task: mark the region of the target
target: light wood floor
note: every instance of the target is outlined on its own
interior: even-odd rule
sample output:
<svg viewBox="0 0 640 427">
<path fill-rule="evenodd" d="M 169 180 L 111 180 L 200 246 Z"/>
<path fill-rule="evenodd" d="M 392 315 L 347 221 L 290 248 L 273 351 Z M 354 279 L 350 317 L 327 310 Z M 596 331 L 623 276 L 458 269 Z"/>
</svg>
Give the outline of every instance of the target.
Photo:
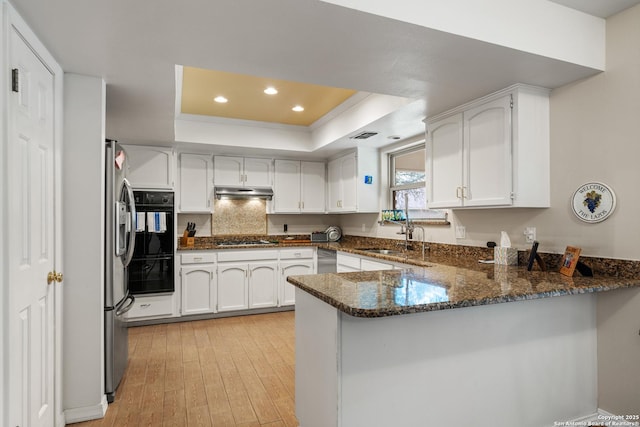
<svg viewBox="0 0 640 427">
<path fill-rule="evenodd" d="M 104 419 L 74 424 L 73 427 L 177 426 L 298 427 L 294 409 L 294 311 L 286 312 L 129 328 L 130 359 L 128 370 Z"/>
</svg>

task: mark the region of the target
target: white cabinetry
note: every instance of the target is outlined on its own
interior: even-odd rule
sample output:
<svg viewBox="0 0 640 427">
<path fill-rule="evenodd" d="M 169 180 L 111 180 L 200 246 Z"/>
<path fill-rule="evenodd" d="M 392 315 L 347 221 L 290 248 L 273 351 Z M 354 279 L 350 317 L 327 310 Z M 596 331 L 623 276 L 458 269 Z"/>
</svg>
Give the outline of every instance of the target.
<svg viewBox="0 0 640 427">
<path fill-rule="evenodd" d="M 142 296 L 136 296 L 135 301 L 131 309 L 125 314 L 128 321 L 148 319 L 164 318 L 175 317 L 174 311 L 175 301 L 174 293 L 169 294 L 165 294 Z"/>
<path fill-rule="evenodd" d="M 336 269 L 338 273 L 349 272 L 357 272 L 361 271 L 360 258 L 361 257 L 348 255 L 343 253 L 337 253 L 336 260 Z"/>
<path fill-rule="evenodd" d="M 278 303 L 277 280 L 278 261 L 263 261 L 248 264 L 248 279 L 249 299 L 248 304 L 250 309 L 259 308 L 275 307 Z"/>
<path fill-rule="evenodd" d="M 286 160 L 275 160 L 274 196 L 273 207 L 273 213 L 321 213 L 325 211 L 325 164 L 320 162 L 313 162 Z"/>
<path fill-rule="evenodd" d="M 181 255 L 181 267 L 180 271 L 182 304 L 181 311 L 182 315 L 198 314 L 203 313 L 210 313 L 215 311 L 216 297 L 216 284 L 215 253 L 207 252 L 209 253 L 190 253 Z"/>
<path fill-rule="evenodd" d="M 216 186 L 226 186 L 267 187 L 272 187 L 273 164 L 272 159 L 234 157 L 224 156 L 214 156 L 214 182 Z"/>
<path fill-rule="evenodd" d="M 179 212 L 192 213 L 211 213 L 213 189 L 213 159 L 211 155 L 205 155 L 181 153 L 179 156 L 179 202 L 177 207 Z"/>
<path fill-rule="evenodd" d="M 280 250 L 280 269 L 281 273 L 279 283 L 279 306 L 295 305 L 295 287 L 286 281 L 287 276 L 311 274 L 315 274 L 316 270 L 315 249 L 311 248 L 292 248 L 290 249 L 284 249 Z"/>
<path fill-rule="evenodd" d="M 125 161 L 127 178 L 134 188 L 172 189 L 174 186 L 174 154 L 172 149 L 164 147 L 128 145 L 124 147 L 127 156 Z"/>
<path fill-rule="evenodd" d="M 379 208 L 379 162 L 377 150 L 366 148 L 358 148 L 356 151 L 330 161 L 328 165 L 328 196 L 327 211 L 332 212 L 377 212 Z"/>
<path fill-rule="evenodd" d="M 246 263 L 220 263 L 218 267 L 218 283 L 217 294 L 218 304 L 217 308 L 219 312 L 247 309 L 248 305 L 247 280 L 247 271 L 248 267 Z"/>
<path fill-rule="evenodd" d="M 428 208 L 493 207 L 548 207 L 550 203 L 549 105 L 548 90 L 524 85 L 515 85 L 427 120 L 427 132 Z"/>
<path fill-rule="evenodd" d="M 239 251 L 221 251 L 218 255 L 217 294 L 217 308 L 219 312 L 254 308 L 275 307 L 277 303 L 277 266 L 278 250 L 241 250 Z"/>
<path fill-rule="evenodd" d="M 361 271 L 390 270 L 394 269 L 394 264 L 385 263 L 366 258 L 361 258 Z"/>
</svg>

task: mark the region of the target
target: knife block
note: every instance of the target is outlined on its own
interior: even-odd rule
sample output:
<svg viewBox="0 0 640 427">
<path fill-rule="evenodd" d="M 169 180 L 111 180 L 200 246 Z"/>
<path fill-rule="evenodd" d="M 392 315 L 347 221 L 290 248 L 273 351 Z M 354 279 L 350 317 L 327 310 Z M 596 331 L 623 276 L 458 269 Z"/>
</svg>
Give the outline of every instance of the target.
<svg viewBox="0 0 640 427">
<path fill-rule="evenodd" d="M 194 247 L 195 243 L 195 238 L 193 237 L 181 237 L 181 245 L 184 247 Z"/>
</svg>

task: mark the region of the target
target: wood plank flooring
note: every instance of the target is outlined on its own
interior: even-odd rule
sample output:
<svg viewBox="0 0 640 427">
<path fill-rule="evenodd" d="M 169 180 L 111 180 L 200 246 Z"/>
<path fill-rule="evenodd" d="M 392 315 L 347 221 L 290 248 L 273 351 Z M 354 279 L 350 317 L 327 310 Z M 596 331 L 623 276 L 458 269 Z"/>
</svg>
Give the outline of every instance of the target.
<svg viewBox="0 0 640 427">
<path fill-rule="evenodd" d="M 72 424 L 73 427 L 88 427 L 165 426 L 298 427 L 294 405 L 294 366 L 295 360 L 294 311 L 286 312 L 137 327 L 129 329 L 129 367 L 104 419 Z"/>
</svg>

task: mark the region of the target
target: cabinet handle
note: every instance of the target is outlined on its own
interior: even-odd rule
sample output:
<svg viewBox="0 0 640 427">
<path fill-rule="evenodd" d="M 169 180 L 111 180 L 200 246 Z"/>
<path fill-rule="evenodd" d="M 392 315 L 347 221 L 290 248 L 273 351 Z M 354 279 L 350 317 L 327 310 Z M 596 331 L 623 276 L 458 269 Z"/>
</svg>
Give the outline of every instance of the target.
<svg viewBox="0 0 640 427">
<path fill-rule="evenodd" d="M 465 192 L 466 188 L 466 187 L 463 186 L 462 189 L 462 198 L 465 199 L 467 198 L 466 191 Z"/>
<path fill-rule="evenodd" d="M 305 201 L 301 202 L 301 208 L 304 209 L 304 202 Z"/>
<path fill-rule="evenodd" d="M 194 257 L 194 261 L 201 261 L 202 259 L 202 257 Z"/>
<path fill-rule="evenodd" d="M 456 198 L 462 198 L 461 193 L 462 187 L 456 187 Z"/>
<path fill-rule="evenodd" d="M 144 303 L 140 305 L 140 308 L 143 309 L 149 308 L 152 305 L 149 303 Z"/>
</svg>

